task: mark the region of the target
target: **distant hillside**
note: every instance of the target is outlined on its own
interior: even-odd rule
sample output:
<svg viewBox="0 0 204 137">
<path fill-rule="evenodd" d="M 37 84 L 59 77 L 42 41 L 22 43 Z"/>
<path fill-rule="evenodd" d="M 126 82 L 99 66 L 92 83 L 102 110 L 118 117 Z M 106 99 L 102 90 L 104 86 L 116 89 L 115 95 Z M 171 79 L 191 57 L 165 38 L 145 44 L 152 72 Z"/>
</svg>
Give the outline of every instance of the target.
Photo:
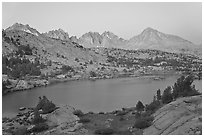
<svg viewBox="0 0 204 137">
<path fill-rule="evenodd" d="M 54 38 L 54 39 L 47 36 L 47 34 L 41 34 L 36 30 L 32 28 L 29 25 L 15 24 L 14 25 L 3 31 L 2 44 L 2 54 L 5 55 L 15 57 L 19 56 L 15 52 L 19 51 L 22 46 L 30 48 L 32 51 L 32 53 L 28 55 L 29 54 L 23 54 L 27 58 L 31 60 L 38 58 L 40 62 L 46 64 L 51 61 L 52 65 L 50 69 L 54 70 L 59 68 L 63 65 L 69 65 L 75 67 L 81 67 L 80 63 L 84 62 L 82 63 L 93 61 L 93 64 L 97 64 L 101 62 L 105 62 L 106 58 L 107 57 L 97 54 L 90 50 L 88 50 L 84 48 L 80 45 L 76 43 L 70 41 L 66 41 Z"/>
</svg>

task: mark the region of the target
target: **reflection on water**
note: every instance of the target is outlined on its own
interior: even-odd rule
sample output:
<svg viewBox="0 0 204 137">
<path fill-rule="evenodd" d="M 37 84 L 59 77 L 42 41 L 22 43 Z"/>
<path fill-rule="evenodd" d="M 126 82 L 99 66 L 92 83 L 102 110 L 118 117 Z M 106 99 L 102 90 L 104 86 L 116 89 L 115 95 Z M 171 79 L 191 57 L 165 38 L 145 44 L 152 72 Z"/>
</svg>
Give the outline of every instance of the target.
<svg viewBox="0 0 204 137">
<path fill-rule="evenodd" d="M 27 107 L 31 107 L 36 105 L 38 101 L 38 97 L 45 95 L 56 104 L 68 104 L 77 108 L 85 112 L 91 111 L 95 112 L 104 111 L 104 112 L 111 111 L 116 109 L 120 109 L 123 107 L 128 107 L 135 106 L 135 105 L 139 99 L 145 104 L 151 102 L 156 92 L 156 90 L 160 88 L 162 90 L 168 86 L 172 86 L 178 77 L 172 76 L 160 81 L 156 81 L 151 79 L 145 78 L 132 78 L 110 79 L 106 80 L 86 81 L 73 81 L 64 83 L 60 83 L 55 85 L 51 85 L 47 87 L 43 87 L 21 92 L 17 92 L 3 96 L 2 100 L 3 116 L 13 116 L 18 112 L 18 108 L 23 106 Z M 196 88 L 201 92 L 202 85 L 202 81 L 195 81 Z"/>
</svg>

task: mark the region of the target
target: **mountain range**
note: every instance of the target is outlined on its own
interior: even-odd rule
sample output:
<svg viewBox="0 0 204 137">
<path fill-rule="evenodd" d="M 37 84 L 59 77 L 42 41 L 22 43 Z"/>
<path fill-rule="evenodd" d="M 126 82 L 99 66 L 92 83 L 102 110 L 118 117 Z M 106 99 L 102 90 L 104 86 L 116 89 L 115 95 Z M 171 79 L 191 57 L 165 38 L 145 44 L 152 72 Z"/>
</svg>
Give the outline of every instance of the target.
<svg viewBox="0 0 204 137">
<path fill-rule="evenodd" d="M 201 55 L 201 45 L 197 45 L 193 43 L 178 36 L 163 33 L 156 30 L 152 28 L 146 28 L 142 33 L 133 37 L 128 40 L 121 38 L 111 32 L 106 31 L 100 35 L 99 33 L 95 32 L 90 32 L 83 35 L 77 40 L 77 42 L 85 47 L 97 47 L 114 48 L 118 48 L 130 50 L 147 49 L 160 50 L 168 52 L 179 53 L 186 53 L 190 54 Z"/>
<path fill-rule="evenodd" d="M 133 37 L 128 40 L 119 37 L 113 33 L 109 31 L 106 31 L 101 34 L 97 32 L 89 32 L 84 34 L 80 37 L 78 38 L 74 36 L 69 37 L 69 34 L 63 30 L 62 29 L 54 30 L 44 33 L 40 34 L 37 30 L 32 28 L 28 25 L 23 25 L 17 23 L 6 29 L 6 31 L 11 30 L 19 30 L 27 32 L 37 36 L 42 35 L 46 36 L 51 38 L 64 40 L 66 41 L 75 42 L 81 45 L 86 48 L 100 47 L 109 48 L 116 48 L 129 50 L 148 49 L 159 50 L 168 52 L 179 53 L 184 53 L 197 55 L 201 57 L 202 45 L 197 45 L 193 43 L 178 36 L 167 34 L 160 32 L 159 31 L 149 27 L 142 31 L 140 34 Z"/>
</svg>

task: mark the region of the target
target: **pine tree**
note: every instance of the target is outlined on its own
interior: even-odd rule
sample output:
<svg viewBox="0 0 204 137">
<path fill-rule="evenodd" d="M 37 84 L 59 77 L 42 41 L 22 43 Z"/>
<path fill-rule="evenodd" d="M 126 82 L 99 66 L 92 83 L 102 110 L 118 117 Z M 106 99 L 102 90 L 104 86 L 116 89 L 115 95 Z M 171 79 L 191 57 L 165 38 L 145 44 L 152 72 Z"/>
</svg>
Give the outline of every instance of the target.
<svg viewBox="0 0 204 137">
<path fill-rule="evenodd" d="M 139 112 L 144 111 L 144 106 L 142 102 L 140 101 L 139 100 L 136 106 L 136 110 Z"/>
<path fill-rule="evenodd" d="M 193 82 L 194 81 L 192 76 L 190 75 L 185 77 L 183 76 L 181 76 L 181 77 L 176 80 L 178 81 L 174 84 L 173 91 L 173 97 L 175 98 L 189 96 L 197 95 L 200 93 L 194 88 L 196 87 L 191 85 Z"/>
<path fill-rule="evenodd" d="M 157 99 L 158 101 L 161 100 L 161 90 L 159 88 L 157 91 Z"/>
<path fill-rule="evenodd" d="M 164 91 L 162 95 L 162 103 L 166 104 L 171 102 L 173 99 L 173 97 L 171 92 L 171 88 L 169 85 Z"/>
</svg>

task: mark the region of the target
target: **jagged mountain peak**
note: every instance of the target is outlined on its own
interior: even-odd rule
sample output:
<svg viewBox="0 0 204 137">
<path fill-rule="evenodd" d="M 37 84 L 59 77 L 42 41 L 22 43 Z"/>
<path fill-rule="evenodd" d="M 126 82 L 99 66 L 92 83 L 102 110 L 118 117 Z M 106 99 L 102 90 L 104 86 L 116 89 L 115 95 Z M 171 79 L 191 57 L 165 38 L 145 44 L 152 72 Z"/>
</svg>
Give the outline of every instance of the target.
<svg viewBox="0 0 204 137">
<path fill-rule="evenodd" d="M 31 34 L 38 36 L 41 34 L 35 29 L 30 27 L 28 24 L 24 25 L 20 23 L 16 23 L 6 29 L 5 31 L 16 30 L 24 31 Z"/>
<path fill-rule="evenodd" d="M 101 35 L 106 37 L 110 39 L 117 38 L 119 37 L 113 33 L 109 31 L 106 31 L 101 34 Z"/>
<path fill-rule="evenodd" d="M 24 25 L 20 23 L 16 23 L 6 29 L 6 31 L 11 30 L 18 30 L 27 29 L 31 29 L 31 28 L 28 24 Z"/>
<path fill-rule="evenodd" d="M 97 35 L 101 35 L 97 32 L 88 31 L 90 32 L 86 33 L 86 34 Z"/>
<path fill-rule="evenodd" d="M 104 35 L 102 34 L 107 35 L 116 35 L 112 32 L 108 31 L 105 31 L 101 34 Z"/>
<path fill-rule="evenodd" d="M 11 29 L 16 29 L 22 27 L 20 28 L 25 27 L 30 27 L 28 24 L 24 25 L 20 23 L 14 23 L 13 25 L 8 28 Z"/>
<path fill-rule="evenodd" d="M 78 40 L 79 39 L 75 36 L 71 36 L 70 39 L 72 42 L 77 42 Z"/>
<path fill-rule="evenodd" d="M 45 35 L 51 38 L 59 39 L 64 40 L 69 40 L 67 41 L 71 40 L 69 38 L 69 34 L 62 29 L 60 28 L 58 29 L 49 31 L 49 32 L 44 33 L 44 35 Z"/>
<path fill-rule="evenodd" d="M 58 29 L 53 30 L 46 32 L 49 33 L 49 32 L 56 33 L 65 33 L 69 34 L 62 29 L 60 28 Z"/>
<path fill-rule="evenodd" d="M 100 45 L 102 41 L 102 37 L 101 36 L 98 32 L 94 32 L 90 31 L 91 32 L 88 32 L 82 35 L 79 39 L 79 43 L 82 44 L 83 42 L 83 46 L 86 45 Z"/>
<path fill-rule="evenodd" d="M 108 31 L 106 31 L 102 33 L 101 36 L 105 37 L 112 40 L 117 40 L 114 42 L 120 41 L 121 42 L 125 42 L 126 40 L 118 36 L 112 32 Z"/>
<path fill-rule="evenodd" d="M 101 37 L 101 36 L 98 32 L 94 32 L 90 31 L 86 33 L 81 36 L 80 38 L 93 37 L 91 38 L 96 37 Z"/>
<path fill-rule="evenodd" d="M 66 32 L 62 29 L 60 28 L 56 31 L 64 32 Z"/>
</svg>

